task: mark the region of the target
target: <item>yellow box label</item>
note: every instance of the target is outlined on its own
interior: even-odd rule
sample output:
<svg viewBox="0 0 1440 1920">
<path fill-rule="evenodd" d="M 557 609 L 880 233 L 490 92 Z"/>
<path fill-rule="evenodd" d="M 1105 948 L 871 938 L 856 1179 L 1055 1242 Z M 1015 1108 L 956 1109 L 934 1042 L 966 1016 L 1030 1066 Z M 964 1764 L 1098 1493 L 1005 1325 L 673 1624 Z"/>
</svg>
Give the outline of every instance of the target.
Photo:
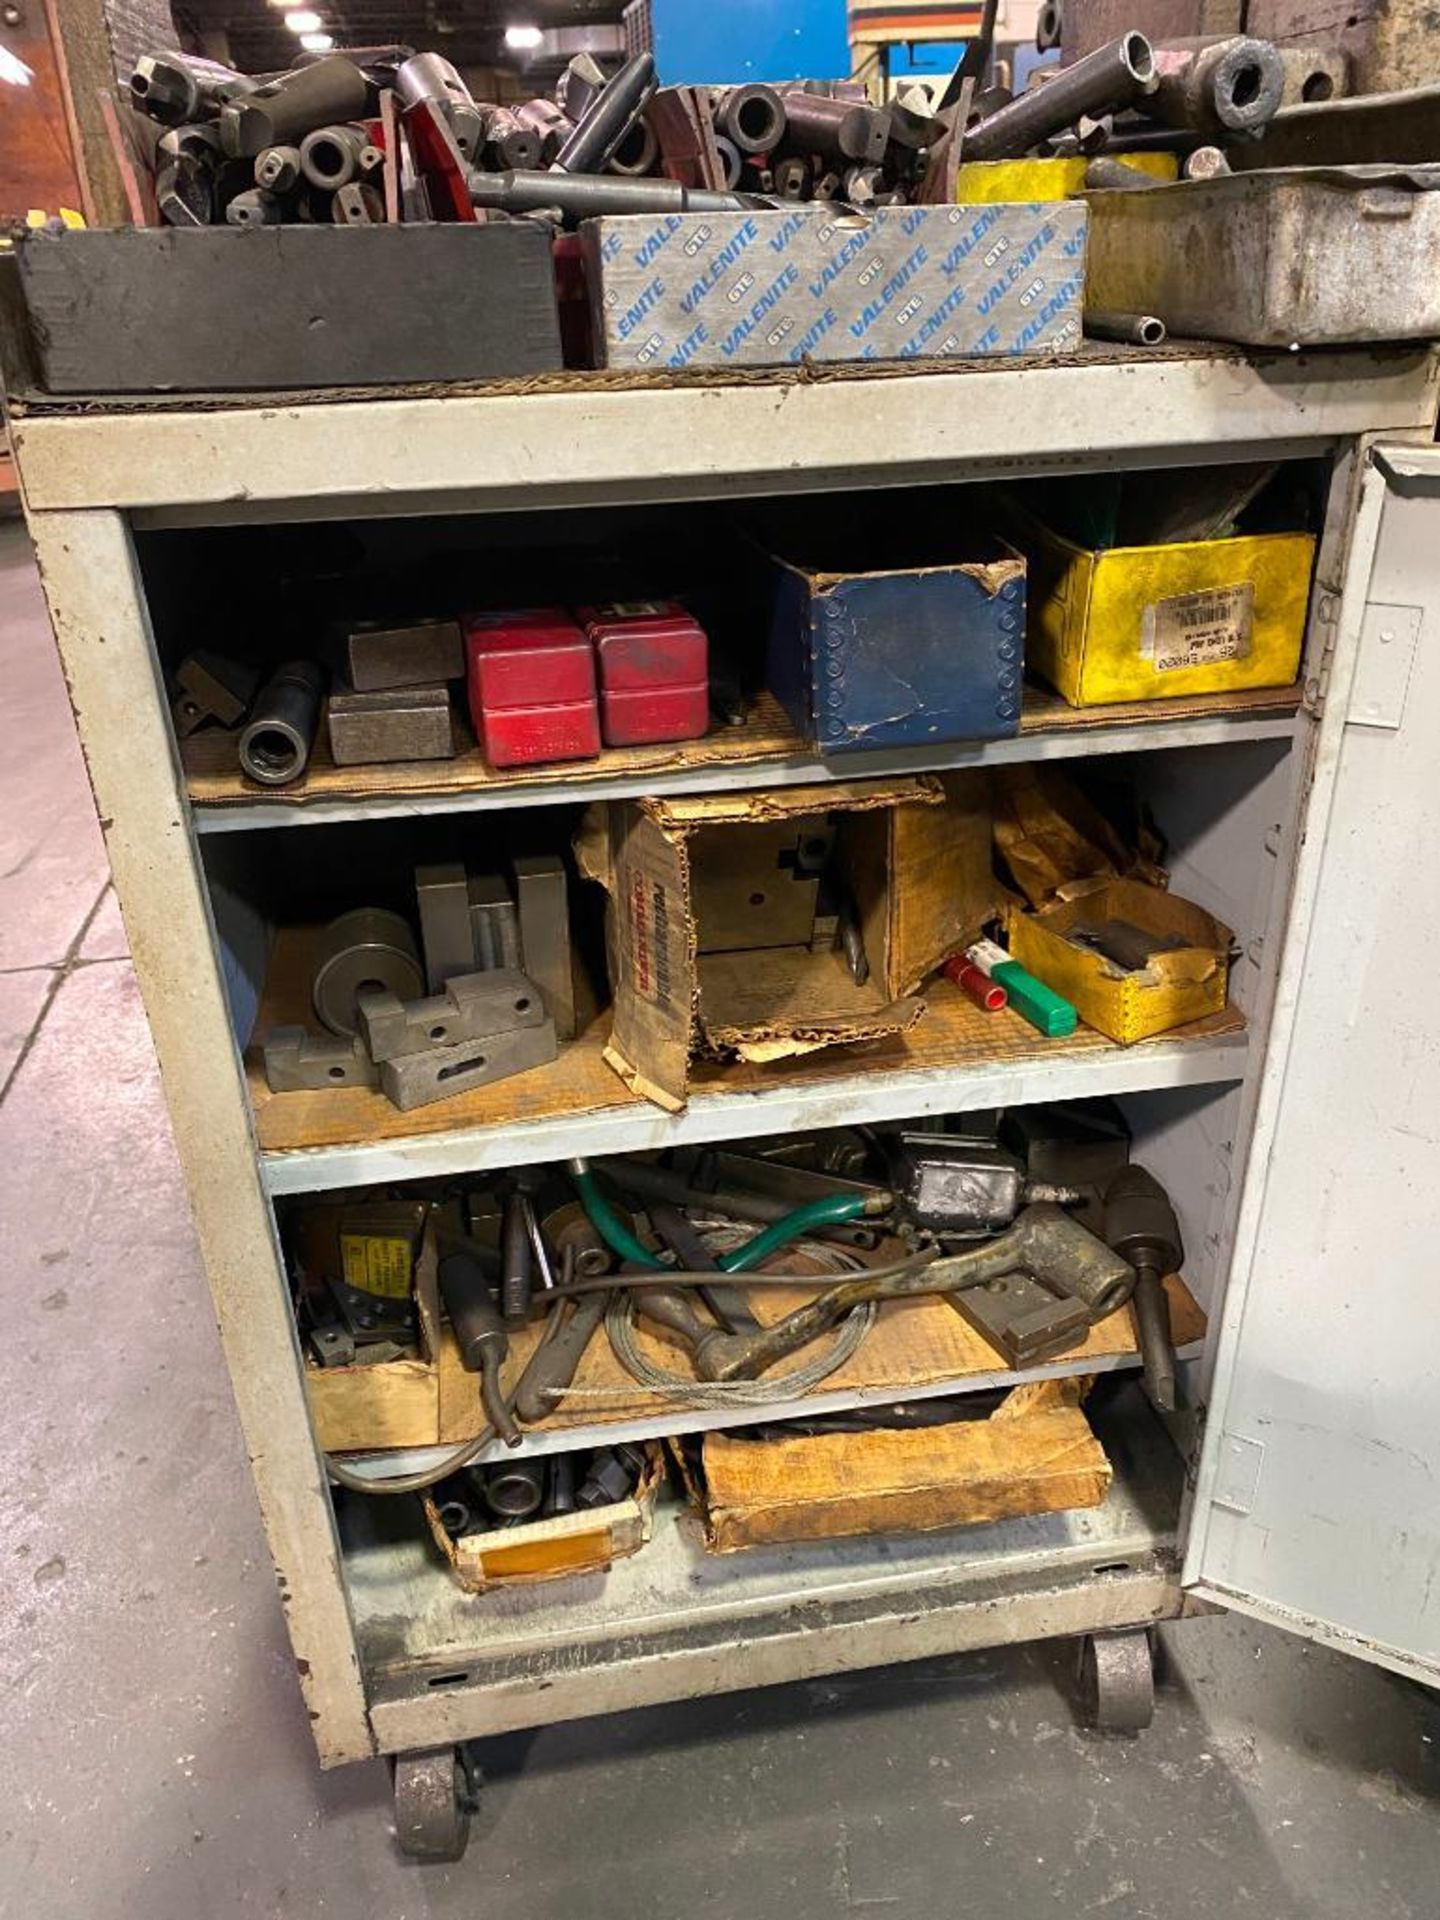
<svg viewBox="0 0 1440 1920">
<path fill-rule="evenodd" d="M 359 1290 L 387 1298 L 407 1298 L 411 1290 L 412 1270 L 412 1247 L 406 1238 L 341 1233 L 340 1244 L 343 1278 L 347 1285 Z"/>
<path fill-rule="evenodd" d="M 1254 582 L 1247 581 L 1166 598 L 1145 606 L 1142 617 L 1141 654 L 1152 661 L 1157 673 L 1247 658 L 1251 652 L 1255 595 Z"/>
</svg>

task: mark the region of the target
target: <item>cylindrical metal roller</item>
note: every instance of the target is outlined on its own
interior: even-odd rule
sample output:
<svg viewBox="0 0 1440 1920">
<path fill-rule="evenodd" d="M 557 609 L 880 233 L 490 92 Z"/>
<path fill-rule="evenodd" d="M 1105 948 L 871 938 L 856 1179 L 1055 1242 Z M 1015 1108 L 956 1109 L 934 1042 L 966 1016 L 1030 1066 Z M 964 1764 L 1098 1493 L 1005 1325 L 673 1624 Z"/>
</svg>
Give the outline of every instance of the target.
<svg viewBox="0 0 1440 1920">
<path fill-rule="evenodd" d="M 1286 72 L 1279 52 L 1271 43 L 1244 35 L 1218 40 L 1201 39 L 1169 41 L 1153 49 L 1158 84 L 1145 103 L 1145 113 L 1171 126 L 1219 136 L 1258 136 L 1272 120 L 1284 99 Z"/>
<path fill-rule="evenodd" d="M 1222 149 L 1217 146 L 1201 146 L 1185 157 L 1181 167 L 1182 177 L 1187 180 L 1196 180 L 1217 178 L 1230 174 L 1232 170 L 1228 159 Z"/>
<path fill-rule="evenodd" d="M 281 202 L 272 194 L 261 189 L 248 189 L 237 194 L 226 204 L 225 215 L 227 224 L 239 227 L 261 226 L 282 223 L 283 209 Z M 264 777 L 257 773 L 251 776 L 258 778 Z"/>
<path fill-rule="evenodd" d="M 647 52 L 634 56 L 600 90 L 558 154 L 554 164 L 558 169 L 573 174 L 599 173 L 603 169 L 655 89 L 656 80 L 654 56 Z"/>
<path fill-rule="evenodd" d="M 541 1506 L 545 1488 L 545 1466 L 543 1460 L 534 1457 L 498 1463 L 486 1470 L 483 1483 L 486 1502 L 497 1516 L 504 1518 L 527 1518 L 537 1513 Z"/>
<path fill-rule="evenodd" d="M 286 663 L 275 672 L 256 698 L 249 722 L 240 736 L 238 752 L 242 769 L 250 778 L 264 785 L 280 786 L 299 778 L 308 762 L 318 725 L 325 684 L 322 671 L 313 661 L 301 660 Z"/>
<path fill-rule="evenodd" d="M 556 171 L 527 173 L 471 171 L 467 182 L 473 205 L 511 212 L 532 212 L 555 207 L 574 219 L 607 214 L 741 211 L 748 203 L 738 194 L 685 187 L 676 182 L 655 178 L 639 180 L 612 175 L 568 174 Z"/>
<path fill-rule="evenodd" d="M 389 991 L 406 1001 L 424 996 L 424 974 L 414 936 L 406 919 L 383 908 L 361 907 L 341 915 L 324 929 L 317 948 L 312 978 L 312 1004 L 321 1023 L 333 1033 L 352 1037 L 359 1029 L 357 1006 L 361 993 Z"/>
<path fill-rule="evenodd" d="M 792 152 L 818 155 L 840 164 L 880 164 L 888 142 L 890 122 L 888 114 L 872 106 L 792 91 L 783 96 L 786 119 L 785 146 Z"/>
<path fill-rule="evenodd" d="M 520 123 L 508 109 L 496 108 L 485 117 L 485 142 L 482 150 L 487 161 L 499 169 L 532 170 L 540 165 L 543 146 L 543 138 L 532 129 Z"/>
<path fill-rule="evenodd" d="M 369 150 L 379 154 L 379 149 L 372 149 L 367 129 L 357 125 L 335 124 L 314 129 L 303 138 L 298 149 L 300 172 L 314 186 L 332 192 L 347 184 L 368 169 L 362 166 L 362 158 Z"/>
<path fill-rule="evenodd" d="M 343 55 L 334 54 L 268 83 L 242 99 L 229 102 L 221 111 L 219 124 L 222 147 L 233 157 L 253 157 L 271 145 L 298 144 L 308 132 L 318 127 L 349 122 L 364 116 L 371 102 L 371 87 L 362 71 Z"/>
<path fill-rule="evenodd" d="M 651 174 L 659 160 L 659 145 L 655 133 L 648 120 L 641 114 L 622 138 L 608 164 L 608 172 L 625 177 L 643 177 Z"/>
<path fill-rule="evenodd" d="M 516 119 L 542 136 L 541 164 L 548 166 L 553 161 L 563 145 L 573 131 L 573 124 L 554 102 L 537 97 L 514 108 Z"/>
<path fill-rule="evenodd" d="M 1097 115 L 1134 102 L 1151 93 L 1156 83 L 1156 59 L 1148 39 L 1139 32 L 1128 32 L 1058 73 L 1045 85 L 1031 88 L 968 130 L 963 144 L 964 160 L 992 160 L 1019 156 L 1074 123 L 1081 114 Z"/>
<path fill-rule="evenodd" d="M 254 172 L 257 186 L 275 193 L 290 192 L 296 185 L 300 177 L 300 150 L 293 146 L 277 146 L 266 149 L 256 157 Z"/>
<path fill-rule="evenodd" d="M 404 61 L 395 71 L 395 90 L 403 106 L 412 106 L 423 100 L 433 100 L 439 103 L 473 104 L 473 96 L 457 69 L 442 55 L 432 52 L 422 52 Z"/>
<path fill-rule="evenodd" d="M 743 154 L 768 153 L 778 147 L 786 132 L 787 116 L 785 102 L 774 88 L 761 84 L 746 84 L 729 89 L 721 98 L 715 116 L 715 128 Z"/>
<path fill-rule="evenodd" d="M 1165 341 L 1167 332 L 1164 322 L 1158 316 L 1136 313 L 1086 309 L 1083 318 L 1084 333 L 1089 337 L 1137 345 L 1158 346 Z"/>
</svg>

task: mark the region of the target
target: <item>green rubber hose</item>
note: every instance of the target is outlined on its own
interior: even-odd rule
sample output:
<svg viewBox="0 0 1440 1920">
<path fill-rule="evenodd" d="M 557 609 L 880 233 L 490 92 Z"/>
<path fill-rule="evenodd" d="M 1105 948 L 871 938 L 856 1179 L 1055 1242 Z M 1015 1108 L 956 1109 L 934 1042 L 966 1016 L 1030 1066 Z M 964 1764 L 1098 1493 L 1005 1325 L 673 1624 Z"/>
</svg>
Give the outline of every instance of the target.
<svg viewBox="0 0 1440 1920">
<path fill-rule="evenodd" d="M 759 1265 L 779 1248 L 822 1227 L 846 1223 L 864 1215 L 869 1201 L 866 1195 L 832 1194 L 807 1202 L 759 1231 L 741 1247 L 719 1259 L 719 1269 L 728 1273 L 742 1273 Z M 601 1191 L 587 1165 L 581 1161 L 571 1161 L 569 1171 L 578 1196 L 589 1219 L 607 1245 L 620 1258 L 652 1270 L 664 1271 L 667 1263 L 656 1257 L 627 1227 Z"/>
<path fill-rule="evenodd" d="M 831 1194 L 803 1204 L 761 1230 L 739 1248 L 719 1259 L 719 1266 L 727 1273 L 743 1273 L 758 1266 L 775 1251 L 789 1242 L 813 1233 L 817 1228 L 842 1224 L 861 1217 L 865 1213 L 868 1195 Z"/>
</svg>

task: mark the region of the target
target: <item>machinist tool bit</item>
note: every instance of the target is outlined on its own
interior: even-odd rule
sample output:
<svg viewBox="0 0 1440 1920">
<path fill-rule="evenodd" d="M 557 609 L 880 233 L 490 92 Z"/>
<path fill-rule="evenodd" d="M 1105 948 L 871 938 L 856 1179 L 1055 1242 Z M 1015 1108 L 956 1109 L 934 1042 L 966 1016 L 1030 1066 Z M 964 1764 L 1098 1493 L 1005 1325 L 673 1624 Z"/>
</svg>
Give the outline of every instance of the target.
<svg viewBox="0 0 1440 1920">
<path fill-rule="evenodd" d="M 463 1093 L 553 1062 L 558 1054 L 553 1023 L 547 1018 L 539 1025 L 496 1034 L 470 1045 L 440 1046 L 380 1064 L 380 1086 L 394 1105 L 404 1111 Z"/>
<path fill-rule="evenodd" d="M 481 1401 L 486 1418 L 507 1446 L 519 1446 L 521 1437 L 502 1391 L 500 1369 L 508 1353 L 508 1334 L 478 1258 L 462 1250 L 447 1255 L 439 1261 L 437 1276 L 440 1293 L 460 1350 L 464 1369 L 481 1374 Z"/>
<path fill-rule="evenodd" d="M 440 994 L 405 1002 L 388 990 L 360 996 L 359 1023 L 376 1064 L 442 1045 L 456 1046 L 517 1028 L 541 1026 L 546 1016 L 542 999 L 533 981 L 516 969 L 497 969 L 450 977 Z"/>
<path fill-rule="evenodd" d="M 383 152 L 370 141 L 368 130 L 363 126 L 340 124 L 319 127 L 306 134 L 299 145 L 300 172 L 311 185 L 329 191 L 336 191 L 352 181 L 375 171 L 383 162 Z"/>
<path fill-rule="evenodd" d="M 227 204 L 225 210 L 226 224 L 239 227 L 259 226 L 282 223 L 285 211 L 277 196 L 260 189 L 247 189 L 235 195 Z"/>
<path fill-rule="evenodd" d="M 843 166 L 857 164 L 872 165 L 882 163 L 892 128 L 888 110 L 789 90 L 783 97 L 786 120 L 784 144 L 789 152 L 818 156 Z"/>
<path fill-rule="evenodd" d="M 312 1035 L 299 1025 L 273 1028 L 266 1037 L 263 1048 L 267 1084 L 273 1093 L 328 1089 L 345 1086 L 377 1087 L 378 1077 L 372 1059 L 359 1036 Z"/>
<path fill-rule="evenodd" d="M 220 140 L 226 153 L 238 158 L 252 158 L 268 147 L 298 143 L 314 128 L 351 121 L 364 116 L 370 103 L 371 87 L 362 71 L 344 55 L 336 54 L 291 71 L 222 106 L 219 121 Z"/>
<path fill-rule="evenodd" d="M 300 152 L 297 147 L 284 145 L 267 148 L 255 158 L 254 175 L 257 186 L 277 194 L 293 191 L 300 179 Z"/>
<path fill-rule="evenodd" d="M 466 176 L 470 197 L 474 206 L 514 213 L 535 212 L 553 208 L 574 219 L 634 213 L 743 212 L 749 204 L 743 196 L 730 192 L 688 187 L 664 178 L 633 179 L 618 175 L 547 171 L 491 173 L 473 170 Z"/>
<path fill-rule="evenodd" d="M 171 50 L 141 55 L 128 81 L 132 103 L 137 110 L 168 126 L 181 126 L 215 114 L 225 102 L 254 90 L 260 84 L 248 76 L 198 56 Z"/>
<path fill-rule="evenodd" d="M 395 90 L 402 105 L 408 107 L 428 98 L 442 104 L 473 105 L 473 96 L 458 70 L 441 54 L 423 51 L 401 62 L 395 73 Z"/>
<path fill-rule="evenodd" d="M 1177 1406 L 1175 1358 L 1164 1275 L 1179 1272 L 1184 1255 L 1178 1222 L 1165 1188 L 1144 1168 L 1132 1163 L 1114 1176 L 1105 1193 L 1105 1241 L 1136 1270 L 1134 1301 L 1146 1392 L 1159 1410 L 1172 1412 Z"/>
</svg>

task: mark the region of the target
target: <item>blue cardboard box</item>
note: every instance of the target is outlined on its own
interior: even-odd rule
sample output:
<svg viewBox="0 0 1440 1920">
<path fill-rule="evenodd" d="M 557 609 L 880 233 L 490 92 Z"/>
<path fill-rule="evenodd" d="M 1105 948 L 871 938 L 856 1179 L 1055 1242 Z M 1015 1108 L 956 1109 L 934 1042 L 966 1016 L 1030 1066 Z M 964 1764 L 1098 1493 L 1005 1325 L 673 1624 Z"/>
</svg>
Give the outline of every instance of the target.
<svg viewBox="0 0 1440 1920">
<path fill-rule="evenodd" d="M 655 370 L 841 361 L 962 358 L 1076 351 L 1081 342 L 1087 209 L 1079 202 L 898 206 L 866 214 L 826 203 L 772 211 L 607 217 L 585 222 L 581 230 L 598 359 L 605 367 Z"/>
<path fill-rule="evenodd" d="M 770 551 L 773 583 L 766 681 L 800 733 L 824 756 L 1011 736 L 1019 730 L 1024 659 L 1026 572 L 1025 560 L 998 540 L 970 541 L 971 558 L 928 565 L 915 557 L 962 546 L 953 529 L 944 538 L 864 527 L 865 501 L 859 516 Z M 863 555 L 877 562 L 871 570 L 824 566 L 825 561 Z"/>
</svg>

